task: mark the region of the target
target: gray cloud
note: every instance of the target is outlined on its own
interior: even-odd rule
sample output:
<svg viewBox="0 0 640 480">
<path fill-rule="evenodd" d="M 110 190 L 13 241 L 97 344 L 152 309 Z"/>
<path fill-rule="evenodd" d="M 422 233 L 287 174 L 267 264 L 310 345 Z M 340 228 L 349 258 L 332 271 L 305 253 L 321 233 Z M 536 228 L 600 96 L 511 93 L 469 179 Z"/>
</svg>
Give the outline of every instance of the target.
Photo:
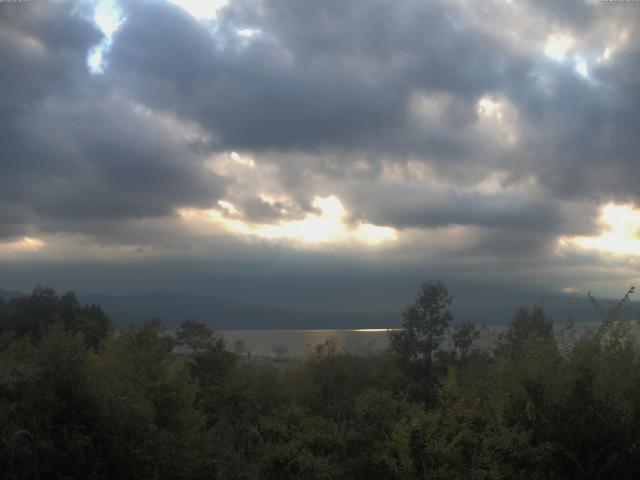
<svg viewBox="0 0 640 480">
<path fill-rule="evenodd" d="M 626 60 L 635 45 L 626 46 L 611 66 L 591 65 L 594 82 L 585 81 L 568 63 L 557 64 L 536 52 L 525 56 L 465 20 L 465 11 L 452 4 L 412 2 L 393 3 L 295 2 L 265 0 L 232 2 L 212 25 L 199 23 L 177 7 L 159 2 L 128 3 L 127 21 L 117 35 L 109 58 L 114 78 L 143 102 L 192 118 L 216 136 L 215 148 L 243 148 L 256 151 L 364 152 L 374 164 L 381 158 L 394 161 L 417 158 L 432 165 L 451 182 L 463 174 L 481 178 L 497 166 L 511 171 L 513 180 L 533 174 L 555 197 L 602 199 L 617 187 L 621 197 L 633 195 L 630 153 L 637 150 L 633 117 L 637 109 L 633 74 L 617 77 L 610 72 L 625 64 L 637 64 Z M 477 122 L 476 103 L 484 94 L 504 96 L 513 103 L 527 132 L 519 148 L 503 152 L 493 140 L 468 133 Z M 578 1 L 569 4 L 534 3 L 532 8 L 554 20 L 554 26 L 563 26 L 586 37 L 604 21 L 616 21 L 620 13 L 599 5 Z M 436 123 L 420 126 L 411 115 L 411 102 L 415 94 L 454 96 Z M 620 174 L 610 175 L 602 167 L 604 158 L 615 164 Z M 236 33 L 244 27 L 260 32 L 249 40 Z"/>
<path fill-rule="evenodd" d="M 203 169 L 196 145 L 176 134 L 174 126 L 145 112 L 143 108 L 124 98 L 107 83 L 89 73 L 86 63 L 88 50 L 102 38 L 100 32 L 85 19 L 82 11 L 74 11 L 70 2 L 30 2 L 23 4 L 4 4 L 0 6 L 5 14 L 0 19 L 0 59 L 5 66 L 0 75 L 0 102 L 5 106 L 0 113 L 3 150 L 0 183 L 0 201 L 11 207 L 11 212 L 22 212 L 0 218 L 4 235 L 19 234 L 25 229 L 24 224 L 37 218 L 137 218 L 172 214 L 176 206 L 209 206 L 222 196 L 227 181 Z M 63 231 L 65 227 L 62 220 L 58 224 Z"/>
<path fill-rule="evenodd" d="M 91 19 L 91 5 L 68 2 L 0 3 L 0 117 L 0 137 L 4 149 L 0 161 L 0 239 L 38 234 L 78 233 L 106 243 L 161 246 L 169 251 L 235 251 L 234 240 L 184 232 L 174 213 L 181 207 L 210 208 L 223 198 L 232 202 L 250 222 L 272 222 L 302 217 L 316 195 L 336 194 L 347 205 L 353 220 L 433 233 L 452 225 L 470 226 L 465 260 L 493 258 L 495 270 L 534 259 L 549 260 L 558 236 L 594 233 L 598 206 L 607 200 L 640 202 L 637 167 L 640 84 L 637 32 L 639 9 L 632 5 L 615 7 L 593 2 L 526 2 L 510 7 L 504 1 L 489 4 L 510 24 L 496 25 L 492 11 L 469 2 L 261 0 L 233 0 L 210 22 L 198 21 L 178 7 L 161 0 L 122 0 L 125 23 L 115 32 L 103 74 L 91 75 L 86 64 L 87 53 L 104 38 Z M 230 150 L 246 152 L 260 165 L 276 167 L 268 185 L 290 200 L 264 201 L 258 187 L 207 169 L 211 155 Z M 543 56 L 545 37 L 558 32 L 572 35 L 577 43 L 563 63 Z M 501 122 L 481 116 L 477 102 L 486 96 L 505 106 Z M 241 264 L 252 250 L 258 259 L 272 259 L 274 250 L 248 241 L 238 258 Z M 387 269 L 420 251 L 420 244 L 408 242 L 410 251 L 391 250 Z M 505 180 L 494 193 L 481 193 L 472 187 L 498 174 Z M 467 275 L 454 258 L 442 258 L 441 270 Z M 412 178 L 410 163 L 423 165 L 430 178 Z M 610 60 L 598 63 L 596 59 L 611 42 L 616 43 Z M 588 62 L 588 79 L 575 70 L 576 57 Z M 404 170 L 405 179 L 390 179 L 392 169 Z M 504 40 L 521 29 L 531 37 Z M 616 37 L 627 28 L 627 40 Z M 309 271 L 323 262 L 309 262 Z M 527 14 L 536 15 L 529 26 Z M 510 128 L 517 138 L 508 140 Z"/>
<path fill-rule="evenodd" d="M 6 127 L 7 116 L 31 106 L 54 93 L 75 95 L 78 90 L 82 90 L 86 79 L 86 51 L 101 40 L 102 34 L 95 26 L 73 14 L 73 3 L 68 1 L 55 2 L 4 2 L 0 6 L 0 60 L 4 66 L 0 80 L 2 87 L 0 91 L 0 102 L 3 106 L 1 120 Z"/>
<path fill-rule="evenodd" d="M 386 2 L 367 4 L 337 2 L 253 2 L 233 4 L 224 11 L 214 31 L 197 22 L 174 6 L 148 1 L 135 3 L 127 12 L 127 21 L 116 35 L 109 59 L 113 74 L 138 97 L 158 107 L 176 111 L 198 121 L 217 135 L 221 147 L 287 150 L 341 149 L 409 153 L 411 148 L 441 153 L 450 158 L 461 152 L 454 140 L 442 138 L 424 142 L 416 131 L 411 139 L 405 132 L 412 130 L 407 114 L 411 95 L 417 91 L 444 91 L 465 97 L 473 106 L 480 93 L 499 86 L 504 60 L 489 37 L 456 23 L 440 4 L 407 3 L 399 6 Z M 260 32 L 248 40 L 237 33 L 238 28 L 252 27 Z M 465 122 L 473 121 L 474 106 L 467 109 Z M 164 25 L 168 28 L 155 28 L 150 25 Z"/>
<path fill-rule="evenodd" d="M 453 225 L 470 225 L 521 231 L 530 233 L 534 231 L 551 233 L 561 231 L 564 223 L 561 214 L 553 203 L 538 199 L 526 199 L 517 194 L 459 194 L 452 192 L 441 194 L 434 194 L 409 187 L 398 187 L 391 189 L 377 189 L 375 195 L 369 194 L 367 199 L 362 199 L 358 204 L 364 204 L 362 216 L 378 224 L 391 225 L 400 228 L 435 228 Z"/>
<path fill-rule="evenodd" d="M 300 212 L 296 210 L 296 206 L 286 202 L 277 201 L 272 203 L 267 202 L 259 198 L 251 197 L 240 203 L 239 204 L 243 211 L 245 218 L 257 222 L 268 223 L 277 220 L 300 217 Z M 282 213 L 291 209 L 293 206 L 294 212 Z"/>
</svg>

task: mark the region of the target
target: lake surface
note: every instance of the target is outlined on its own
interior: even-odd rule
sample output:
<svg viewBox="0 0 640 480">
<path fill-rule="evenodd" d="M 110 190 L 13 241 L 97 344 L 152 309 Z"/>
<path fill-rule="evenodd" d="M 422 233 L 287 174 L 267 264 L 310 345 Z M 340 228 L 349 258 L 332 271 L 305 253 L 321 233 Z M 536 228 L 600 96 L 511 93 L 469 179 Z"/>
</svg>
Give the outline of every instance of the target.
<svg viewBox="0 0 640 480">
<path fill-rule="evenodd" d="M 231 348 L 237 342 L 242 342 L 252 355 L 258 357 L 303 357 L 310 348 L 323 343 L 329 339 L 335 339 L 341 351 L 359 355 L 368 355 L 383 351 L 389 344 L 388 329 L 318 329 L 316 330 L 221 330 L 217 332 L 223 336 Z M 497 337 L 507 326 L 485 326 L 480 328 L 481 332 L 479 343 L 483 349 L 493 345 Z M 578 336 L 587 329 L 593 329 L 599 326 L 601 322 L 584 322 L 575 324 L 575 331 Z M 560 334 L 567 324 L 555 324 L 556 333 Z M 640 325 L 634 321 L 634 330 L 640 337 Z"/>
<path fill-rule="evenodd" d="M 296 357 L 304 356 L 309 348 L 321 344 L 330 339 L 334 339 L 342 350 L 352 354 L 365 355 L 382 351 L 389 345 L 387 329 L 326 329 L 324 330 L 224 330 L 218 331 L 227 341 L 231 348 L 238 341 L 243 342 L 253 356 Z"/>
</svg>

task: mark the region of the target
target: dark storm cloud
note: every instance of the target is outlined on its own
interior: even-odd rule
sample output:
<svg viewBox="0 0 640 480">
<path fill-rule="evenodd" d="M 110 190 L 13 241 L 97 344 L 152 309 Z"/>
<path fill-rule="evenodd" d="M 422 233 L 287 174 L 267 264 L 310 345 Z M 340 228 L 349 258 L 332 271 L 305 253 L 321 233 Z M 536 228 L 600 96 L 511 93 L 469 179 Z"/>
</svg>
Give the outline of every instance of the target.
<svg viewBox="0 0 640 480">
<path fill-rule="evenodd" d="M 255 151 L 345 152 L 368 155 L 368 161 L 417 159 L 432 164 L 445 179 L 455 182 L 458 177 L 481 178 L 497 166 L 511 172 L 513 181 L 532 175 L 557 198 L 587 198 L 595 203 L 616 189 L 621 198 L 633 195 L 632 154 L 639 147 L 634 128 L 638 109 L 634 74 L 616 77 L 615 70 L 638 61 L 628 55 L 633 46 L 627 46 L 613 64 L 599 67 L 591 61 L 592 80 L 583 79 L 574 69 L 571 60 L 561 64 L 544 57 L 541 51 L 519 52 L 466 21 L 464 9 L 440 2 L 367 2 L 366 7 L 358 2 L 298 2 L 268 0 L 232 2 L 212 25 L 200 23 L 175 6 L 157 2 L 135 2 L 126 4 L 127 21 L 116 35 L 109 58 L 113 80 L 146 103 L 193 119 L 216 136 L 215 148 L 243 148 Z M 512 102 L 526 131 L 521 145 L 507 153 L 495 147 L 495 139 L 467 134 L 478 121 L 476 103 L 484 95 L 499 95 Z M 532 3 L 530 7 L 577 34 L 619 14 L 599 5 L 576 1 L 571 4 Z M 420 126 L 411 113 L 415 94 L 451 96 L 435 123 Z M 332 170 L 320 164 L 293 165 L 294 160 L 282 169 L 294 186 L 309 168 L 332 175 Z M 248 40 L 237 32 L 243 28 L 258 32 Z M 618 174 L 603 166 L 605 161 L 614 163 Z"/>
<path fill-rule="evenodd" d="M 432 194 L 409 187 L 388 189 L 378 188 L 375 195 L 368 195 L 355 204 L 365 205 L 362 216 L 377 224 L 390 225 L 399 228 L 435 228 L 453 225 L 469 225 L 527 232 L 540 231 L 551 233 L 560 231 L 564 223 L 562 216 L 553 203 L 537 199 L 520 198 L 518 194 L 470 194 L 449 192 L 444 194 Z"/>
<path fill-rule="evenodd" d="M 163 215 L 171 212 L 174 207 L 184 205 L 210 206 L 221 195 L 223 182 L 212 173 L 203 172 L 202 165 L 184 142 L 174 139 L 173 132 L 132 109 L 128 105 L 113 99 L 104 102 L 91 98 L 84 106 L 52 106 L 52 111 L 42 111 L 42 115 L 58 119 L 58 128 L 49 126 L 34 118 L 34 124 L 39 131 L 47 129 L 56 135 L 55 141 L 45 146 L 59 146 L 62 151 L 48 154 L 49 162 L 73 167 L 61 175 L 54 173 L 42 179 L 46 184 L 34 182 L 21 188 L 23 195 L 38 213 L 66 217 L 117 217 L 124 218 Z M 41 150 L 41 156 L 47 156 L 47 151 Z"/>
<path fill-rule="evenodd" d="M 285 218 L 291 218 L 291 213 L 284 215 L 282 210 L 291 209 L 293 205 L 283 202 L 276 202 L 270 203 L 258 198 L 253 197 L 245 200 L 239 204 L 243 211 L 245 218 L 255 222 L 268 223 Z"/>
<path fill-rule="evenodd" d="M 569 25 L 578 28 L 584 28 L 602 15 L 602 6 L 600 1 L 579 0 L 565 0 L 561 2 L 550 0 L 536 0 L 530 2 L 534 9 L 539 10 L 552 24 L 559 25 Z"/>
<path fill-rule="evenodd" d="M 86 74 L 86 51 L 101 40 L 102 34 L 95 26 L 71 13 L 74 7 L 73 2 L 37 2 L 0 2 L 0 61 L 3 67 L 0 76 L 0 102 L 2 106 L 0 120 L 5 128 L 9 124 L 15 109 L 25 109 L 55 92 L 59 94 L 65 93 L 74 95 L 78 89 L 82 89 Z"/>
<path fill-rule="evenodd" d="M 637 166 L 640 83 L 636 20 L 640 8 L 615 9 L 594 2 L 527 2 L 524 9 L 543 16 L 538 37 L 511 43 L 501 33 L 526 27 L 528 18 L 514 12 L 507 25 L 481 28 L 493 19 L 490 11 L 478 22 L 471 21 L 478 4 L 461 2 L 297 0 L 232 1 L 210 22 L 199 22 L 178 7 L 161 0 L 122 0 L 124 22 L 114 35 L 103 74 L 91 75 L 86 66 L 87 53 L 104 38 L 89 19 L 92 11 L 81 12 L 70 2 L 32 2 L 0 4 L 0 139 L 2 143 L 0 186 L 0 238 L 16 238 L 36 231 L 84 233 L 104 243 L 176 246 L 206 257 L 208 248 L 226 253 L 233 241 L 190 236 L 181 223 L 148 225 L 138 220 L 166 220 L 179 207 L 213 207 L 221 198 L 231 202 L 248 221 L 267 222 L 302 217 L 316 195 L 337 194 L 357 221 L 420 230 L 456 225 L 470 226 L 471 248 L 454 259 L 441 257 L 440 271 L 466 276 L 466 267 L 454 264 L 472 256 L 499 258 L 541 258 L 551 252 L 558 235 L 591 233 L 600 201 L 639 199 Z M 204 168 L 210 154 L 233 150 L 249 154 L 259 165 L 276 166 L 275 188 L 292 202 L 266 202 L 250 183 L 244 189 Z M 483 129 L 477 101 L 488 96 L 513 109 L 518 141 L 505 146 L 506 132 L 490 125 Z M 578 46 L 563 63 L 544 57 L 544 38 L 557 31 L 573 34 Z M 248 252 L 271 266 L 275 251 L 248 242 L 231 269 L 238 268 L 239 285 L 257 269 L 247 265 Z M 598 33 L 605 22 L 630 29 L 628 42 L 618 45 L 610 61 L 597 64 L 595 58 L 613 38 Z M 409 161 L 424 164 L 432 177 L 428 182 L 406 173 L 406 183 L 387 189 L 387 166 L 406 167 Z M 506 178 L 503 191 L 480 195 L 470 187 L 498 172 Z M 589 79 L 576 73 L 574 53 L 588 59 Z M 324 259 L 297 265 L 303 273 L 322 266 Z M 509 9 L 504 1 L 492 6 Z"/>
<path fill-rule="evenodd" d="M 566 2 L 530 2 L 533 9 L 544 14 L 549 24 L 549 34 L 569 34 L 576 42 L 561 62 L 542 57 L 531 63 L 529 74 L 510 82 L 503 92 L 514 104 L 527 128 L 528 139 L 516 152 L 511 172 L 515 178 L 533 176 L 551 197 L 560 201 L 569 199 L 595 203 L 640 201 L 637 185 L 637 153 L 640 148 L 637 126 L 640 119 L 640 78 L 637 73 L 640 62 L 640 44 L 637 36 L 640 12 L 636 5 L 626 2 L 599 2 L 574 0 Z M 587 78 L 578 73 L 576 66 L 579 60 L 585 61 Z M 603 62 L 601 56 L 607 47 L 614 53 Z"/>
<path fill-rule="evenodd" d="M 143 108 L 121 97 L 110 85 L 91 75 L 86 65 L 88 50 L 102 39 L 102 34 L 83 16 L 88 13 L 74 8 L 73 2 L 28 2 L 0 4 L 0 60 L 4 66 L 0 74 L 0 138 L 2 142 L 2 174 L 0 178 L 0 205 L 11 205 L 12 216 L 2 214 L 8 207 L 0 209 L 0 236 L 21 235 L 32 220 L 51 225 L 49 217 L 58 219 L 58 229 L 65 230 L 65 218 L 135 218 L 171 214 L 176 207 L 185 205 L 210 206 L 222 194 L 226 182 L 202 168 L 202 161 L 189 141 L 175 134 L 175 126 L 150 115 Z"/>
<path fill-rule="evenodd" d="M 12 240 L 18 237 L 24 236 L 30 234 L 30 229 L 27 222 L 30 212 L 22 206 L 18 204 L 4 203 L 0 202 L 0 242 L 8 240 Z"/>
<path fill-rule="evenodd" d="M 146 1 L 128 5 L 127 20 L 115 37 L 109 60 L 113 75 L 146 102 L 194 118 L 217 135 L 221 147 L 288 150 L 342 150 L 394 151 L 410 148 L 439 151 L 458 151 L 453 142 L 437 139 L 426 143 L 420 137 L 408 138 L 406 131 L 411 129 L 407 116 L 411 94 L 421 90 L 449 92 L 467 98 L 472 104 L 481 92 L 499 85 L 504 59 L 490 38 L 457 22 L 439 3 L 407 2 L 399 5 L 388 2 L 236 2 L 222 12 L 214 32 L 172 5 Z M 250 27 L 258 32 L 250 39 L 242 37 L 236 30 Z M 474 118 L 473 106 L 467 113 L 467 122 Z"/>
<path fill-rule="evenodd" d="M 640 98 L 636 93 L 640 84 L 632 81 L 625 82 L 624 73 L 627 64 L 640 65 L 640 57 L 622 52 L 610 65 L 600 67 L 594 66 L 589 79 L 584 79 L 569 67 L 550 63 L 540 70 L 548 78 L 547 91 L 532 95 L 540 87 L 532 80 L 511 91 L 512 98 L 531 127 L 529 143 L 515 154 L 528 161 L 512 172 L 516 174 L 535 175 L 541 184 L 557 199 L 581 199 L 602 202 L 610 199 L 619 201 L 640 200 L 637 184 L 637 153 L 640 147 L 640 139 L 636 132 L 640 116 Z"/>
</svg>

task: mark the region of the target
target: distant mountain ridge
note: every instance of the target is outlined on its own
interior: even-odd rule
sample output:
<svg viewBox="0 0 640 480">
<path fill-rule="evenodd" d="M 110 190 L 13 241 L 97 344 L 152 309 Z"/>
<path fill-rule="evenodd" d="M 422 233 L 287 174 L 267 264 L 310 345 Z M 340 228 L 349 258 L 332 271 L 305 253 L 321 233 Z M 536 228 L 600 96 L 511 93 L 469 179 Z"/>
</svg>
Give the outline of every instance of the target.
<svg viewBox="0 0 640 480">
<path fill-rule="evenodd" d="M 162 319 L 166 326 L 174 326 L 184 319 L 191 318 L 204 322 L 217 329 L 296 329 L 319 328 L 363 328 L 372 326 L 383 328 L 393 321 L 391 312 L 375 310 L 342 311 L 338 308 L 323 309 L 315 307 L 258 305 L 233 301 L 212 296 L 172 292 L 150 292 L 146 293 L 120 296 L 96 294 L 78 296 L 81 301 L 100 305 L 112 318 L 116 324 L 138 324 L 145 320 L 156 318 Z"/>
<path fill-rule="evenodd" d="M 0 289 L 0 299 L 2 299 L 6 301 L 15 298 L 26 296 L 30 295 L 27 293 L 15 291 L 9 291 Z"/>
<path fill-rule="evenodd" d="M 206 323 L 215 329 L 223 330 L 244 329 L 315 329 L 358 328 L 390 328 L 400 326 L 402 319 L 402 313 L 406 305 L 401 302 L 390 302 L 382 306 L 374 304 L 346 304 L 335 303 L 262 305 L 246 302 L 240 302 L 209 295 L 164 291 L 119 295 L 97 294 L 77 294 L 80 303 L 96 303 L 113 319 L 115 326 L 138 325 L 147 320 L 159 317 L 168 328 L 173 328 L 183 320 L 190 318 Z M 467 291 L 455 297 L 452 308 L 455 322 L 470 320 L 479 325 L 503 325 L 508 323 L 518 307 L 542 303 L 546 313 L 556 323 L 564 323 L 571 315 L 579 322 L 589 322 L 601 320 L 600 315 L 585 295 L 575 293 L 567 294 L 562 293 L 542 295 L 530 292 L 511 292 L 501 296 L 501 290 L 491 292 L 484 290 L 478 293 Z M 0 290 L 0 298 L 7 300 L 29 294 L 23 292 Z M 632 318 L 637 319 L 640 303 L 631 301 L 628 305 Z M 606 310 L 613 308 L 617 300 L 598 300 Z"/>
</svg>

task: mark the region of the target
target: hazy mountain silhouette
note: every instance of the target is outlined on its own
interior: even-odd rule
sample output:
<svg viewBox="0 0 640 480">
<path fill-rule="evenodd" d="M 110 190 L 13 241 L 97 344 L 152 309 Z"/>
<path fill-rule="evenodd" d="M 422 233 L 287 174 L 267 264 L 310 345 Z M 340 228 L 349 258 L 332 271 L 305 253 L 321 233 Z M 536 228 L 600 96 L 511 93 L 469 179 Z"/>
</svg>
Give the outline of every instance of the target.
<svg viewBox="0 0 640 480">
<path fill-rule="evenodd" d="M 194 318 L 218 329 L 249 329 L 256 328 L 275 329 L 344 328 L 383 328 L 399 326 L 404 305 L 387 305 L 383 308 L 375 307 L 333 304 L 329 305 L 260 305 L 237 302 L 211 296 L 171 292 L 151 292 L 142 294 L 117 296 L 111 295 L 79 295 L 80 301 L 97 303 L 112 317 L 116 324 L 130 324 L 156 317 L 162 319 L 167 326 L 172 326 L 187 318 Z M 543 296 L 534 293 L 522 292 L 501 297 L 499 291 L 488 297 L 485 291 L 477 295 L 460 295 L 455 298 L 453 308 L 455 321 L 471 320 L 479 324 L 496 325 L 509 323 L 517 307 L 541 302 L 549 316 L 557 323 L 564 323 L 571 314 L 579 322 L 601 320 L 598 311 L 591 305 L 586 296 L 578 294 L 548 294 Z M 613 300 L 600 300 L 604 308 L 612 308 L 617 302 Z M 630 301 L 631 315 L 635 318 L 639 303 Z"/>
<path fill-rule="evenodd" d="M 27 294 L 22 292 L 14 291 L 9 291 L 0 289 L 0 299 L 7 300 L 12 300 L 10 299 L 29 295 Z"/>
<path fill-rule="evenodd" d="M 394 321 L 387 311 L 342 311 L 335 309 L 307 308 L 303 306 L 281 306 L 259 305 L 237 302 L 211 296 L 171 292 L 150 292 L 133 295 L 79 295 L 81 302 L 92 302 L 101 306 L 112 318 L 117 325 L 136 324 L 151 318 L 160 318 L 166 326 L 172 327 L 184 319 L 191 318 L 204 322 L 216 329 L 234 329 L 257 328 L 276 329 L 321 328 L 355 328 L 373 325 L 383 327 Z"/>
<path fill-rule="evenodd" d="M 121 295 L 95 294 L 77 294 L 81 303 L 94 303 L 102 307 L 117 326 L 140 324 L 146 320 L 159 317 L 167 327 L 173 327 L 188 317 L 204 322 L 216 329 L 303 329 L 344 328 L 386 328 L 400 326 L 404 305 L 400 302 L 390 302 L 385 305 L 360 303 L 302 304 L 261 305 L 248 302 L 239 302 L 208 295 L 162 291 L 137 294 Z M 470 320 L 479 325 L 499 325 L 509 323 L 517 307 L 541 303 L 550 318 L 556 323 L 564 323 L 570 315 L 580 322 L 596 321 L 601 320 L 600 314 L 590 303 L 587 297 L 581 294 L 544 294 L 515 290 L 493 289 L 489 287 L 475 288 L 459 288 L 455 289 L 453 308 L 454 322 Z M 20 292 L 0 290 L 0 298 L 7 300 L 28 294 Z M 633 318 L 638 318 L 639 302 L 629 302 L 628 314 Z M 605 309 L 612 309 L 618 300 L 599 300 Z"/>
</svg>

